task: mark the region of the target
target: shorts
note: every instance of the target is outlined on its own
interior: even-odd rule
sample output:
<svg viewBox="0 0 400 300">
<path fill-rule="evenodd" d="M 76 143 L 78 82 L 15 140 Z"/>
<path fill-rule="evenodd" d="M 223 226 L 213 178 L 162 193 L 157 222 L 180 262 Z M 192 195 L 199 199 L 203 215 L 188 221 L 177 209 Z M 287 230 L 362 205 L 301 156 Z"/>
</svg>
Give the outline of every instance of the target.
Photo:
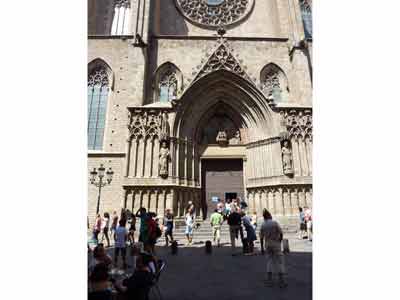
<svg viewBox="0 0 400 300">
<path fill-rule="evenodd" d="M 172 226 L 168 226 L 168 224 L 165 231 L 165 235 L 172 235 L 173 229 L 173 227 Z"/>
<path fill-rule="evenodd" d="M 300 230 L 303 231 L 307 230 L 306 223 L 300 223 Z"/>
<path fill-rule="evenodd" d="M 193 235 L 193 226 L 186 226 L 185 234 L 188 235 Z"/>
</svg>

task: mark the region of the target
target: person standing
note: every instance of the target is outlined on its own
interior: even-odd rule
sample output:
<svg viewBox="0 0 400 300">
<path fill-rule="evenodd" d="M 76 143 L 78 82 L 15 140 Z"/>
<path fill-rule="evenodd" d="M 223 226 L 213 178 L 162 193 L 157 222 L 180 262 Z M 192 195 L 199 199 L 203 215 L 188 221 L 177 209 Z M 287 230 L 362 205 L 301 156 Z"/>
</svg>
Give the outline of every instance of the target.
<svg viewBox="0 0 400 300">
<path fill-rule="evenodd" d="M 264 209 L 263 213 L 264 221 L 260 228 L 260 232 L 261 250 L 263 255 L 266 251 L 267 257 L 267 278 L 266 283 L 269 287 L 273 285 L 272 277 L 273 273 L 278 273 L 279 279 L 279 286 L 282 288 L 288 286 L 283 277 L 283 275 L 285 272 L 284 257 L 281 248 L 281 244 L 283 237 L 282 230 L 278 222 L 272 219 L 272 216 L 268 210 Z"/>
<path fill-rule="evenodd" d="M 245 226 L 247 240 L 249 247 L 249 253 L 250 255 L 254 253 L 254 241 L 257 240 L 256 233 L 251 221 L 250 217 L 246 215 L 244 211 L 241 212 L 242 217 L 242 221 L 244 228 Z"/>
<path fill-rule="evenodd" d="M 257 229 L 257 215 L 256 211 L 253 211 L 253 214 L 251 218 L 251 224 L 253 225 L 255 232 Z"/>
<path fill-rule="evenodd" d="M 307 235 L 308 240 L 311 241 L 312 241 L 312 213 L 311 209 L 306 206 L 305 208 L 304 206 L 304 217 L 306 225 Z"/>
<path fill-rule="evenodd" d="M 302 208 L 300 206 L 299 209 L 299 220 L 300 226 L 299 235 L 299 239 L 303 239 L 304 236 L 306 232 L 306 226 L 305 217 L 305 213 L 304 213 Z"/>
<path fill-rule="evenodd" d="M 130 243 L 130 245 L 133 245 L 135 242 L 135 237 L 134 237 L 136 229 L 136 218 L 134 214 L 130 213 L 130 219 L 129 221 L 130 225 L 129 230 L 128 239 Z"/>
<path fill-rule="evenodd" d="M 187 239 L 188 242 L 187 245 L 191 245 L 192 244 L 193 236 L 194 218 L 194 216 L 195 215 L 191 214 L 190 209 L 186 214 L 185 219 L 186 227 L 185 232 Z"/>
<path fill-rule="evenodd" d="M 111 231 L 110 229 L 111 234 L 115 233 L 116 227 L 117 229 L 118 221 L 118 216 L 116 211 L 114 210 L 112 214 Z"/>
<path fill-rule="evenodd" d="M 148 241 L 147 242 L 148 236 L 148 230 L 147 221 L 148 215 L 146 209 L 143 207 L 141 207 L 136 213 L 136 217 L 139 217 L 140 219 L 139 241 L 146 245 Z"/>
<path fill-rule="evenodd" d="M 112 291 L 112 285 L 109 279 L 108 269 L 107 265 L 103 263 L 99 263 L 94 267 L 93 271 L 90 275 L 89 279 L 89 283 L 88 300 L 113 300 Z"/>
<path fill-rule="evenodd" d="M 235 210 L 237 209 L 233 209 L 228 217 L 228 223 L 230 231 L 231 247 L 232 251 L 232 255 L 235 255 L 235 241 L 238 236 L 238 232 L 240 231 L 241 225 L 241 218 L 240 214 Z"/>
<path fill-rule="evenodd" d="M 95 222 L 93 226 L 93 239 L 95 242 L 97 246 L 98 243 L 98 236 L 101 231 L 101 226 L 102 222 L 101 215 L 99 214 L 97 214 Z"/>
<path fill-rule="evenodd" d="M 127 266 L 126 261 L 126 242 L 128 237 L 128 233 L 126 228 L 125 227 L 126 224 L 122 218 L 119 222 L 119 225 L 116 230 L 114 234 L 115 243 L 115 247 L 114 262 L 115 266 L 117 266 L 119 253 L 121 253 L 121 257 L 123 262 L 123 266 L 124 270 Z"/>
<path fill-rule="evenodd" d="M 171 209 L 166 209 L 163 223 L 165 230 L 164 234 L 165 234 L 166 247 L 168 247 L 169 239 L 169 237 L 172 243 L 174 241 L 173 236 L 173 215 L 171 211 Z"/>
<path fill-rule="evenodd" d="M 103 233 L 102 240 L 102 242 L 104 238 L 105 238 L 107 242 L 107 247 L 110 247 L 110 243 L 109 234 L 108 235 L 110 228 L 110 217 L 108 212 L 105 212 L 103 217 L 102 224 L 102 229 Z"/>
<path fill-rule="evenodd" d="M 221 226 L 223 222 L 223 218 L 221 213 L 217 211 L 219 210 L 217 209 L 215 209 L 214 213 L 211 215 L 210 220 L 211 225 L 213 230 L 213 239 L 214 243 L 216 242 L 218 247 L 220 247 L 220 234 Z"/>
</svg>

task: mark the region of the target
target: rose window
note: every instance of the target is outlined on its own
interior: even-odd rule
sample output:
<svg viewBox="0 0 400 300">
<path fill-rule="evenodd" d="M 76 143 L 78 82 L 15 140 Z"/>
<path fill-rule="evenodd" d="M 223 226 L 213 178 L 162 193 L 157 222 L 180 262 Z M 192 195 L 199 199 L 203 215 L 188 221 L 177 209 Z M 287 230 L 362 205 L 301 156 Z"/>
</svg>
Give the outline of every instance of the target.
<svg viewBox="0 0 400 300">
<path fill-rule="evenodd" d="M 184 16 L 192 22 L 198 25 L 214 28 L 231 25 L 240 21 L 248 15 L 254 6 L 254 0 L 176 0 L 177 6 Z"/>
</svg>

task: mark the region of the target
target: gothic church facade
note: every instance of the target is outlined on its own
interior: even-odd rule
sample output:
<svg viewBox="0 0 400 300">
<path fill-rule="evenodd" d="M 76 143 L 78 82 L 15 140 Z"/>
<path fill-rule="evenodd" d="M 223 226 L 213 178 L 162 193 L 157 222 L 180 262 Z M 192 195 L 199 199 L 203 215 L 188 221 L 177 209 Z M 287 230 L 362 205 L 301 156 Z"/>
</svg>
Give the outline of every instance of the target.
<svg viewBox="0 0 400 300">
<path fill-rule="evenodd" d="M 302 0 L 88 0 L 88 173 L 101 165 L 114 171 L 113 182 L 102 188 L 99 202 L 97 186 L 88 183 L 88 214 L 92 223 L 98 205 L 100 213 L 126 208 L 134 212 L 142 206 L 161 215 L 166 208 L 171 208 L 177 218 L 182 217 L 188 201 L 194 201 L 199 214 L 205 219 L 213 208 L 215 201 L 241 197 L 248 203 L 250 211 L 260 214 L 265 207 L 283 221 L 297 217 L 299 206 L 312 206 L 312 36 L 311 1 Z"/>
</svg>

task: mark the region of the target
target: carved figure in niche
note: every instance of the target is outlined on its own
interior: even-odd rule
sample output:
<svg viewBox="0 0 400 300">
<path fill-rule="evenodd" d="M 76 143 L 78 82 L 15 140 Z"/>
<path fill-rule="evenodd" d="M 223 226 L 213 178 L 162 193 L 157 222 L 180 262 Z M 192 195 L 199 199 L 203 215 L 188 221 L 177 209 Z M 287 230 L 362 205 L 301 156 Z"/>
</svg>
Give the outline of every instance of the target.
<svg viewBox="0 0 400 300">
<path fill-rule="evenodd" d="M 164 178 L 168 177 L 168 164 L 170 156 L 170 154 L 169 150 L 167 146 L 167 142 L 165 141 L 164 140 L 161 144 L 161 146 L 159 154 L 159 175 Z"/>
<path fill-rule="evenodd" d="M 284 174 L 289 175 L 294 173 L 293 169 L 292 156 L 292 152 L 290 148 L 289 141 L 285 140 L 283 143 L 282 148 L 282 154 L 283 170 Z"/>
<path fill-rule="evenodd" d="M 160 140 L 167 140 L 169 139 L 170 127 L 169 128 L 168 114 L 165 112 L 163 112 L 161 118 L 161 125 Z"/>
<path fill-rule="evenodd" d="M 220 130 L 218 133 L 216 138 L 216 142 L 220 144 L 224 144 L 227 143 L 228 139 L 227 141 L 227 134 L 225 130 Z"/>
<path fill-rule="evenodd" d="M 233 145 L 237 145 L 240 144 L 241 141 L 240 132 L 238 129 L 235 133 L 234 137 L 230 139 L 229 144 Z"/>
</svg>

